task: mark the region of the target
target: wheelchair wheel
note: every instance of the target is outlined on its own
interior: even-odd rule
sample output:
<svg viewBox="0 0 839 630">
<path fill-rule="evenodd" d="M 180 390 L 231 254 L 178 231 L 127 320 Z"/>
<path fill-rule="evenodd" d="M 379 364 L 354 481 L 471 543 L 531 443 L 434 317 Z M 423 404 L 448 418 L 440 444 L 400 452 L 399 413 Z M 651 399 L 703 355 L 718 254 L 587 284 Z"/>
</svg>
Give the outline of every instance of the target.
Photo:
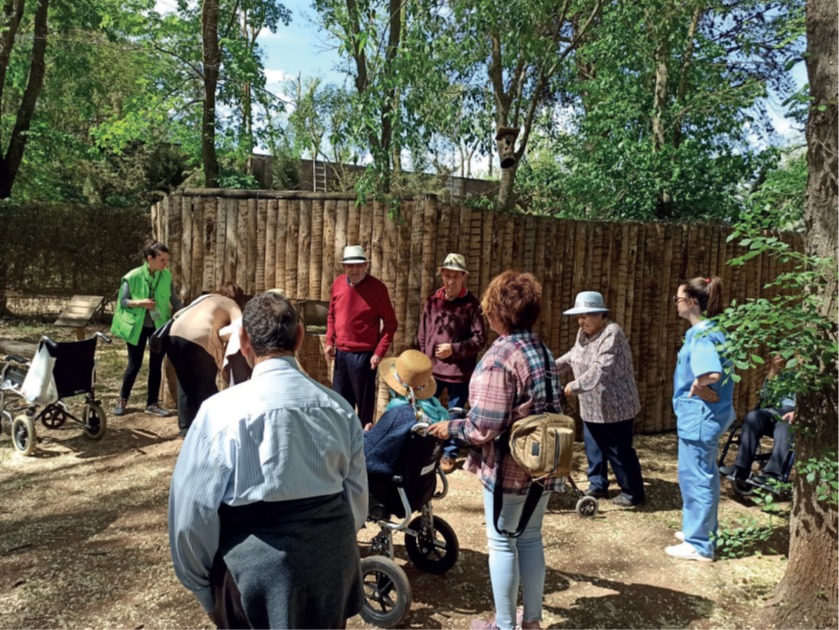
<svg viewBox="0 0 839 630">
<path fill-rule="evenodd" d="M 420 516 L 412 520 L 407 528 L 419 532 L 417 537 L 406 534 L 405 539 L 405 547 L 409 557 L 414 565 L 423 572 L 439 575 L 443 574 L 452 568 L 457 561 L 459 553 L 459 544 L 456 534 L 451 526 L 444 520 L 436 517 L 433 519 L 435 534 L 432 540 L 430 531 L 424 531 L 422 517 Z M 438 534 L 443 537 L 440 541 Z"/>
<path fill-rule="evenodd" d="M 379 555 L 361 560 L 361 566 L 364 594 L 363 608 L 360 614 L 367 623 L 383 628 L 393 628 L 399 625 L 409 611 L 412 599 L 411 587 L 407 577 L 403 570 L 391 559 Z"/>
<path fill-rule="evenodd" d="M 99 404 L 93 403 L 86 403 L 83 416 L 83 429 L 86 436 L 93 440 L 99 440 L 105 435 L 107 427 L 107 420 L 105 412 Z"/>
<path fill-rule="evenodd" d="M 754 494 L 755 486 L 745 482 L 732 479 L 730 483 L 732 490 L 738 495 L 744 497 L 748 497 Z"/>
<path fill-rule="evenodd" d="M 584 496 L 576 503 L 576 513 L 582 518 L 591 518 L 595 517 L 599 510 L 599 502 L 595 497 L 589 496 Z"/>
<path fill-rule="evenodd" d="M 29 456 L 34 453 L 36 446 L 36 435 L 34 421 L 29 415 L 22 415 L 15 418 L 12 428 L 12 437 L 14 446 L 18 453 L 23 456 Z"/>
</svg>

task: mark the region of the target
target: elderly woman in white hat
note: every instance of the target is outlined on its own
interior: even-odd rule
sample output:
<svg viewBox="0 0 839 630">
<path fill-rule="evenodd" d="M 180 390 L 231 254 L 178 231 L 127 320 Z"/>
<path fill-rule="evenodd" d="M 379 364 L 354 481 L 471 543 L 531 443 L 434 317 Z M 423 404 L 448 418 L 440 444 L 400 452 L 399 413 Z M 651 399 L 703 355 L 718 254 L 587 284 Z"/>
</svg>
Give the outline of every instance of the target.
<svg viewBox="0 0 839 630">
<path fill-rule="evenodd" d="M 640 410 L 640 402 L 635 381 L 631 351 L 627 338 L 619 325 L 609 320 L 609 309 L 605 307 L 602 294 L 592 291 L 584 291 L 577 295 L 574 307 L 563 314 L 577 317 L 579 329 L 575 346 L 556 361 L 560 375 L 572 370 L 576 378 L 565 386 L 565 395 L 580 397 L 580 414 L 584 422 L 585 449 L 588 461 L 588 476 L 590 484 L 586 494 L 599 498 L 608 496 L 608 464 L 610 464 L 622 493 L 612 500 L 617 506 L 630 507 L 641 503 L 646 499 L 639 460 L 633 446 L 634 418 Z"/>
</svg>

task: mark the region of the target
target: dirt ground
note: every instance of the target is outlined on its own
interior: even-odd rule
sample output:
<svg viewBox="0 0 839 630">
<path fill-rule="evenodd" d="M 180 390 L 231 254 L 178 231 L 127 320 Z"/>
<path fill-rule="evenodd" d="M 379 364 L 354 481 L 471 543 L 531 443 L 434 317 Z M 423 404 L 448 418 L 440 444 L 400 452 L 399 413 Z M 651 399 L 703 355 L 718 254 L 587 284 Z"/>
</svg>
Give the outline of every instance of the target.
<svg viewBox="0 0 839 630">
<path fill-rule="evenodd" d="M 157 418 L 141 413 L 145 395 L 145 372 L 139 376 L 126 416 L 116 418 L 111 414 L 127 358 L 123 342 L 100 346 L 97 393 L 108 413 L 108 432 L 101 442 L 92 442 L 70 423 L 55 431 L 37 425 L 39 441 L 34 457 L 24 458 L 14 453 L 7 424 L 0 439 L 0 628 L 213 628 L 194 597 L 180 585 L 171 567 L 167 533 L 167 499 L 171 472 L 181 445 L 175 418 Z M 664 547 L 676 542 L 673 535 L 681 526 L 681 502 L 677 479 L 675 434 L 636 437 L 647 489 L 647 503 L 635 509 L 621 509 L 601 499 L 601 512 L 593 519 L 580 519 L 574 511 L 576 499 L 569 493 L 552 497 L 544 527 L 547 574 L 544 603 L 545 628 L 750 628 L 756 612 L 783 572 L 788 539 L 782 527 L 759 549 L 763 554 L 706 564 L 679 561 L 665 556 Z M 476 477 L 459 470 L 451 476 L 449 496 L 435 504 L 435 514 L 451 523 L 459 538 L 461 554 L 456 566 L 444 576 L 422 574 L 407 561 L 401 534 L 395 537 L 397 561 L 405 569 L 413 589 L 413 606 L 403 626 L 414 628 L 465 628 L 473 617 L 491 618 L 493 614 L 481 487 Z M 0 337 L 34 342 L 45 333 L 58 340 L 69 340 L 73 331 L 0 320 Z M 720 520 L 732 523 L 747 516 L 766 521 L 758 506 L 736 498 L 724 482 Z M 585 487 L 583 445 L 577 444 L 575 479 Z M 377 528 L 369 527 L 358 535 L 362 542 L 374 535 Z M 359 616 L 349 621 L 348 628 L 367 628 Z"/>
</svg>

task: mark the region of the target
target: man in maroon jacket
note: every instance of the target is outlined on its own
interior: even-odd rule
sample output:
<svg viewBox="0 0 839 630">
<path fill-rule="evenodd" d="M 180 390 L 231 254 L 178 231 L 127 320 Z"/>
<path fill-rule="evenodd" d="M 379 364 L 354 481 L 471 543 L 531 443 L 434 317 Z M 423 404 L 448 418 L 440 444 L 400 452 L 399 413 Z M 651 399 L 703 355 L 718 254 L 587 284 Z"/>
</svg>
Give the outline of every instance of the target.
<svg viewBox="0 0 839 630">
<path fill-rule="evenodd" d="M 434 377 L 437 382 L 436 397 L 440 397 L 444 390 L 448 390 L 448 408 L 464 407 L 468 399 L 470 378 L 477 364 L 478 354 L 486 343 L 486 332 L 482 310 L 478 299 L 465 288 L 464 283 L 467 273 L 465 258 L 459 254 L 449 254 L 439 269 L 444 286 L 428 298 L 423 311 L 418 334 L 419 349 L 432 359 Z M 441 461 L 441 467 L 446 474 L 454 471 L 459 445 L 454 438 L 445 444 L 445 454 Z"/>
<path fill-rule="evenodd" d="M 340 275 L 333 283 L 328 315 L 326 345 L 324 351 L 326 359 L 335 362 L 333 378 L 333 390 L 346 399 L 351 406 L 356 407 L 362 426 L 372 422 L 375 410 L 376 383 L 376 369 L 392 343 L 398 324 L 387 288 L 382 282 L 367 273 L 368 262 L 362 246 L 349 246 L 344 248 L 342 264 L 345 274 Z"/>
</svg>

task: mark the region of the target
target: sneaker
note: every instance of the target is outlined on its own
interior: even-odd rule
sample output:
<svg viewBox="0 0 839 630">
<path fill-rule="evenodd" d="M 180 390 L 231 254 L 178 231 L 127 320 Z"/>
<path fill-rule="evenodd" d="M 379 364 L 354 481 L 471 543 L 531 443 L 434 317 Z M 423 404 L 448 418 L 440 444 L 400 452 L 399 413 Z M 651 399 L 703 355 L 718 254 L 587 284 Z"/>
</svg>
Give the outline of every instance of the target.
<svg viewBox="0 0 839 630">
<path fill-rule="evenodd" d="M 442 471 L 446 474 L 450 474 L 455 471 L 456 465 L 456 460 L 445 455 L 440 461 L 440 467 Z"/>
<path fill-rule="evenodd" d="M 629 499 L 625 496 L 621 494 L 616 497 L 612 500 L 612 503 L 620 507 L 633 507 L 642 503 L 643 503 L 643 500 L 639 501 L 633 501 Z"/>
<path fill-rule="evenodd" d="M 124 414 L 127 406 L 128 398 L 120 398 L 117 403 L 113 411 L 113 416 L 120 416 Z"/>
<path fill-rule="evenodd" d="M 596 498 L 608 498 L 608 492 L 604 490 L 600 490 L 595 488 L 590 487 L 582 493 L 586 496 L 590 496 Z"/>
<path fill-rule="evenodd" d="M 684 540 L 684 535 L 683 531 L 678 531 L 674 533 L 674 537 L 678 540 L 683 543 L 685 539 Z"/>
<path fill-rule="evenodd" d="M 701 562 L 713 562 L 714 558 L 701 555 L 691 544 L 683 542 L 682 544 L 667 547 L 665 550 L 667 554 L 678 559 L 689 560 L 693 560 Z"/>
<path fill-rule="evenodd" d="M 155 403 L 146 407 L 145 413 L 156 416 L 161 417 L 168 417 L 170 414 L 170 412 L 162 408 L 156 403 Z"/>
</svg>

